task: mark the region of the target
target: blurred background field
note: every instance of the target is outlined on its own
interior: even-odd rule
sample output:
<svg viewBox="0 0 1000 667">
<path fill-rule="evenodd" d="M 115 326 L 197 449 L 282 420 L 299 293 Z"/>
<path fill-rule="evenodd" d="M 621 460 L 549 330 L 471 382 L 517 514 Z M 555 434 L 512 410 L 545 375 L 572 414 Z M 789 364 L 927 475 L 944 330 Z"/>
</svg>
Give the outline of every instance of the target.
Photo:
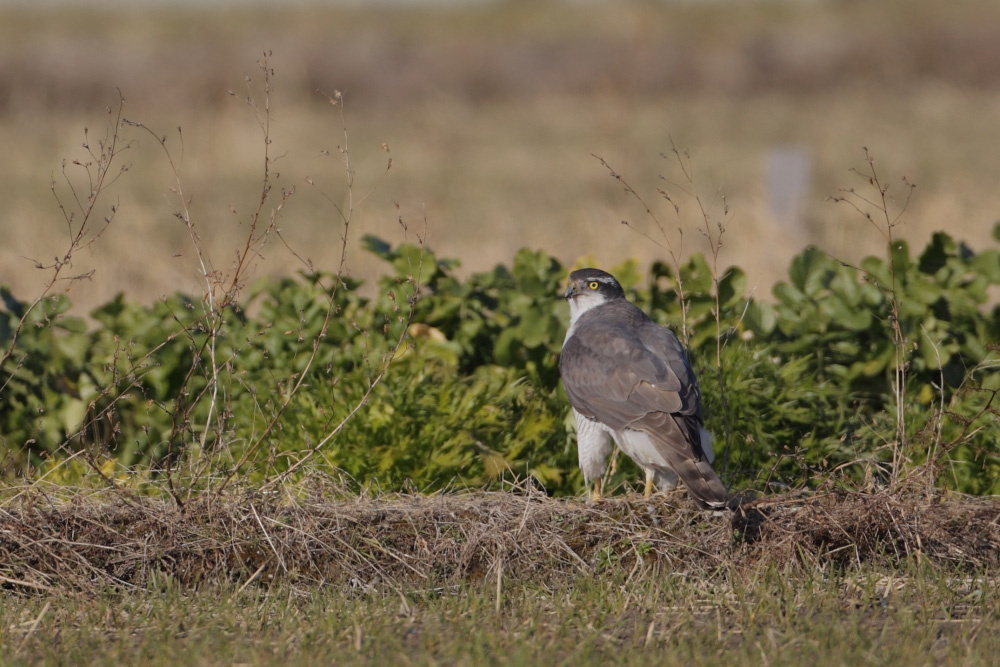
<svg viewBox="0 0 1000 667">
<path fill-rule="evenodd" d="M 369 232 L 400 242 L 400 214 L 415 232 L 426 218 L 428 242 L 438 256 L 460 258 L 462 275 L 509 263 L 520 246 L 544 249 L 569 264 L 581 257 L 606 268 L 636 257 L 642 267 L 665 252 L 619 222 L 652 231 L 643 211 L 592 155 L 601 156 L 637 188 L 668 228 L 685 228 L 685 253 L 706 250 L 694 201 L 680 197 L 680 217 L 655 193 L 662 180 L 684 181 L 675 161 L 661 157 L 674 145 L 690 153 L 698 191 L 714 217 L 728 219 L 721 261 L 742 266 L 758 299 L 786 272 L 789 258 L 811 242 L 847 261 L 880 251 L 881 235 L 853 211 L 825 200 L 841 188 L 864 185 L 849 169 L 862 166 L 867 146 L 892 194 L 906 195 L 900 176 L 918 185 L 900 233 L 918 248 L 939 228 L 982 249 L 1000 212 L 1000 4 L 979 1 L 816 1 L 805 2 L 572 2 L 223 4 L 207 8 L 164 2 L 145 7 L 113 4 L 0 5 L 0 280 L 25 299 L 39 293 L 50 274 L 33 267 L 64 251 L 69 232 L 49 189 L 63 159 L 83 159 L 84 128 L 102 134 L 119 88 L 126 99 L 124 117 L 156 129 L 179 157 L 178 125 L 183 133 L 182 181 L 194 222 L 217 269 L 227 270 L 260 195 L 264 139 L 245 100 L 249 89 L 262 102 L 261 53 L 272 51 L 271 138 L 278 188 L 295 188 L 279 226 L 290 249 L 322 268 L 337 268 L 342 225 L 323 191 L 338 204 L 347 196 L 336 147 L 344 142 L 339 116 L 326 97 L 343 90 L 358 195 L 378 185 L 356 215 L 353 238 Z M 203 282 L 187 231 L 173 215 L 172 174 L 151 136 L 125 127 L 127 171 L 102 203 L 118 207 L 114 222 L 96 244 L 74 257 L 73 275 L 96 269 L 91 281 L 75 285 L 69 295 L 81 309 L 98 305 L 120 291 L 144 303 L 177 290 L 198 294 Z M 257 272 L 285 276 L 303 265 L 275 238 Z M 372 278 L 384 265 L 353 247 L 348 265 L 355 277 Z M 393 165 L 382 181 L 386 143 Z"/>
</svg>

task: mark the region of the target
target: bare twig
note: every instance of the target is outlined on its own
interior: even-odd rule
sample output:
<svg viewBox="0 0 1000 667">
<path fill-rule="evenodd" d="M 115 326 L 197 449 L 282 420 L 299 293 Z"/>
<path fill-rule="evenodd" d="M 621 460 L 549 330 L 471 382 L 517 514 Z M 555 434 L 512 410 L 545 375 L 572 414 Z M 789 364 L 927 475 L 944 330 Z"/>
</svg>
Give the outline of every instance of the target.
<svg viewBox="0 0 1000 667">
<path fill-rule="evenodd" d="M 70 193 L 74 205 L 70 206 L 62 201 L 54 178 L 50 188 L 67 225 L 68 242 L 66 248 L 49 264 L 32 260 L 36 268 L 49 271 L 49 276 L 40 294 L 25 307 L 12 333 L 8 345 L 0 354 L 0 369 L 10 359 L 17 347 L 18 337 L 29 317 L 40 304 L 49 297 L 58 282 L 67 281 L 67 291 L 78 281 L 89 277 L 94 272 L 63 278 L 65 268 L 71 267 L 74 254 L 97 240 L 110 225 L 117 211 L 117 204 L 109 206 L 109 214 L 102 219 L 98 230 L 93 232 L 95 210 L 109 188 L 129 167 L 124 164 L 116 168 L 122 152 L 129 148 L 130 144 L 124 141 L 120 133 L 125 100 L 120 91 L 117 106 L 107 108 L 108 119 L 104 134 L 93 147 L 87 129 L 83 146 L 90 158 L 85 161 L 73 160 L 68 163 L 63 160 L 62 173 L 65 187 Z M 82 171 L 87 183 L 87 191 L 81 195 L 68 167 L 75 167 Z M 0 385 L 0 395 L 6 389 L 13 376 L 11 372 Z"/>
<path fill-rule="evenodd" d="M 866 180 L 877 194 L 874 198 L 867 197 L 852 188 L 841 190 L 844 196 L 832 196 L 827 199 L 836 203 L 846 203 L 876 228 L 886 241 L 890 276 L 890 284 L 887 291 L 890 302 L 889 318 L 894 349 L 894 362 L 892 386 L 895 409 L 895 439 L 892 449 L 892 469 L 890 475 L 890 486 L 895 487 L 901 475 L 906 449 L 905 391 L 910 354 L 909 343 L 901 321 L 898 279 L 898 270 L 895 254 L 896 248 L 895 228 L 903 222 L 903 216 L 908 207 L 916 186 L 903 177 L 902 182 L 906 190 L 906 197 L 895 213 L 890 211 L 893 201 L 889 185 L 882 181 L 875 167 L 875 159 L 867 147 L 863 147 L 867 168 L 863 173 L 852 167 L 851 172 Z"/>
</svg>

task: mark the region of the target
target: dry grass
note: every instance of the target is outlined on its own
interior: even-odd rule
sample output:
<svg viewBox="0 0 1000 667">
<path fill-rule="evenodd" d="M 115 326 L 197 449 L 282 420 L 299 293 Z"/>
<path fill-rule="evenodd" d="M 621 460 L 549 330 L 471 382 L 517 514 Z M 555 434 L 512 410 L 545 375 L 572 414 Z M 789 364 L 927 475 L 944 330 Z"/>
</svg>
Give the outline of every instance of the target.
<svg viewBox="0 0 1000 667">
<path fill-rule="evenodd" d="M 751 6 L 590 5 L 568 9 L 560 3 L 504 3 L 484 8 L 377 11 L 311 7 L 217 11 L 0 9 L 0 144 L 12 158 L 0 164 L 0 279 L 23 298 L 36 294 L 41 280 L 25 257 L 47 261 L 65 230 L 48 190 L 61 159 L 79 157 L 83 127 L 103 124 L 102 109 L 124 91 L 127 116 L 168 135 L 180 124 L 186 140 L 181 174 L 206 250 L 224 265 L 259 194 L 261 163 L 259 129 L 239 98 L 263 46 L 273 50 L 276 73 L 272 131 L 278 187 L 299 187 L 286 208 L 282 232 L 294 250 L 322 267 L 337 266 L 340 228 L 322 197 L 302 185 L 308 175 L 335 197 L 343 169 L 320 155 L 339 144 L 339 125 L 319 91 L 345 90 L 360 186 L 382 173 L 382 141 L 391 147 L 394 167 L 357 220 L 359 230 L 395 238 L 397 216 L 430 220 L 430 245 L 439 255 L 461 258 L 465 273 L 508 262 L 521 245 L 546 249 L 568 263 L 586 255 L 609 268 L 632 256 L 644 263 L 663 253 L 617 223 L 643 217 L 590 154 L 601 155 L 653 199 L 658 175 L 676 176 L 659 156 L 671 143 L 692 151 L 703 198 L 714 203 L 723 191 L 734 214 L 719 261 L 744 266 L 759 297 L 784 273 L 789 257 L 810 241 L 851 262 L 878 249 L 880 239 L 824 199 L 852 182 L 846 169 L 861 164 L 863 145 L 879 156 L 884 174 L 905 175 L 920 186 L 903 233 L 915 247 L 939 228 L 983 248 L 1000 204 L 995 182 L 1000 158 L 990 145 L 999 108 L 994 26 L 980 3 L 938 4 L 928 0 L 914 3 L 755 3 Z M 75 258 L 75 273 L 97 268 L 93 282 L 74 288 L 70 297 L 84 309 L 103 302 L 120 289 L 145 303 L 176 289 L 195 293 L 200 277 L 186 230 L 173 218 L 167 190 L 174 184 L 159 151 L 147 137 L 138 140 L 128 157 L 133 169 L 109 193 L 118 203 L 116 222 L 89 255 Z M 772 148 L 797 145 L 812 157 L 814 176 L 801 229 L 791 231 L 773 220 L 765 167 Z M 259 272 L 284 276 L 301 266 L 283 247 L 270 246 Z M 370 278 L 383 267 L 352 249 L 352 272 Z M 694 234 L 684 252 L 706 249 Z M 693 210 L 678 225 L 698 225 Z"/>
<path fill-rule="evenodd" d="M 58 664 L 553 664 L 763 664 L 923 664 L 991 664 L 997 649 L 998 601 L 994 574 L 1000 562 L 1000 502 L 984 499 L 846 493 L 764 499 L 737 514 L 699 512 L 675 494 L 649 502 L 626 496 L 591 505 L 576 500 L 554 499 L 524 485 L 502 492 L 428 495 L 360 495 L 335 479 L 315 478 L 272 495 L 249 489 L 223 498 L 195 500 L 182 509 L 152 497 L 42 485 L 6 490 L 0 502 L 0 642 L 7 659 Z"/>
<path fill-rule="evenodd" d="M 185 587 L 224 582 L 240 584 L 283 582 L 365 590 L 426 588 L 504 579 L 551 582 L 611 569 L 642 579 L 665 572 L 699 572 L 704 575 L 723 568 L 752 573 L 779 564 L 806 572 L 873 566 L 899 568 L 908 562 L 927 563 L 952 570 L 981 570 L 1000 566 L 1000 506 L 996 499 L 932 499 L 850 493 L 753 501 L 735 514 L 697 512 L 679 495 L 648 502 L 632 498 L 615 498 L 596 505 L 549 497 L 528 487 L 505 492 L 422 495 L 345 496 L 343 485 L 315 478 L 306 484 L 270 496 L 251 491 L 229 497 L 198 500 L 182 508 L 154 499 L 109 492 L 90 495 L 64 488 L 27 487 L 8 497 L 0 509 L 0 574 L 4 587 L 29 591 L 143 589 L 165 577 Z"/>
</svg>

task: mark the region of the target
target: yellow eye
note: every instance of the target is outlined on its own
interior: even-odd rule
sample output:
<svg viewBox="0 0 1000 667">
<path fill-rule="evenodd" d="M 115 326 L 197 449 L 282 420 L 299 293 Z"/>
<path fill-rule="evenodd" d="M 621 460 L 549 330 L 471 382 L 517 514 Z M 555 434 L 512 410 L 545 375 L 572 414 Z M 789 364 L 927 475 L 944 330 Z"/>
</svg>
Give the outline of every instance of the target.
<svg viewBox="0 0 1000 667">
<path fill-rule="evenodd" d="M 596 281 L 590 281 L 588 284 L 589 289 L 593 290 L 597 290 L 599 287 L 599 283 Z"/>
</svg>

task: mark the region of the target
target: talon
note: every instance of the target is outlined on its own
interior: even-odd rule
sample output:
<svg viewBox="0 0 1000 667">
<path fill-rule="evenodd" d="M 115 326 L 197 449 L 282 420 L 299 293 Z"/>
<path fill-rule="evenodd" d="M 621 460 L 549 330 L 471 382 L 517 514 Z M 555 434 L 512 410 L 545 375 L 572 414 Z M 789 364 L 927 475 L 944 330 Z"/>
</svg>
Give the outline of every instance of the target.
<svg viewBox="0 0 1000 667">
<path fill-rule="evenodd" d="M 654 487 L 654 476 L 652 472 L 647 470 L 645 478 L 645 485 L 643 495 L 643 499 L 649 499 L 653 493 Z"/>
</svg>

